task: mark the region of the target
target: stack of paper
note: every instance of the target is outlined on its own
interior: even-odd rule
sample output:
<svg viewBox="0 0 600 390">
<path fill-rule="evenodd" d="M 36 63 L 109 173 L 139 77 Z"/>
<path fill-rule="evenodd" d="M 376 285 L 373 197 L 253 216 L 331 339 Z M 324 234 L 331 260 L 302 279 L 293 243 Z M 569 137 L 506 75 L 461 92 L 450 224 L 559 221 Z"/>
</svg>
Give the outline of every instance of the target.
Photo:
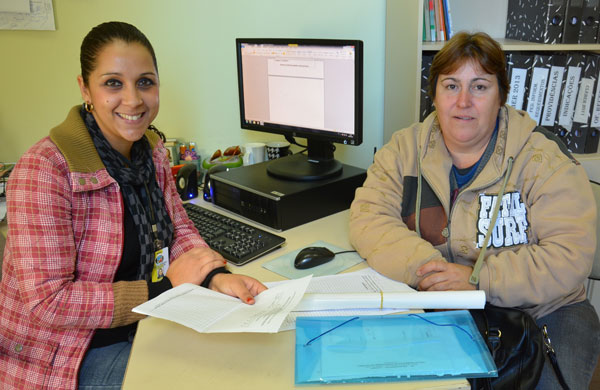
<svg viewBox="0 0 600 390">
<path fill-rule="evenodd" d="M 319 316 L 380 315 L 399 312 L 407 309 L 440 308 L 462 309 L 467 308 L 482 308 L 485 304 L 485 295 L 483 291 L 433 292 L 418 292 L 402 283 L 387 278 L 368 268 L 357 272 L 312 278 L 308 276 L 303 278 L 280 282 L 266 283 L 269 289 L 258 295 L 254 305 L 248 305 L 233 297 L 190 284 L 180 285 L 133 309 L 134 312 L 165 319 L 173 321 L 201 332 L 259 332 L 272 333 L 296 328 L 296 317 Z"/>
</svg>

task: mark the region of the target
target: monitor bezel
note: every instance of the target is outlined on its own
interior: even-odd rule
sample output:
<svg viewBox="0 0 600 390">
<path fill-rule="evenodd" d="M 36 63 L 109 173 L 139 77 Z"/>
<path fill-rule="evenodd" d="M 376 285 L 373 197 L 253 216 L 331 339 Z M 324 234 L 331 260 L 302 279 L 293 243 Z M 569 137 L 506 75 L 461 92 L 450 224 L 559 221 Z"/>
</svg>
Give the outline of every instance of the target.
<svg viewBox="0 0 600 390">
<path fill-rule="evenodd" d="M 364 69 L 363 64 L 364 50 L 362 41 L 354 39 L 324 39 L 302 38 L 236 38 L 236 46 L 240 119 L 240 124 L 242 129 L 257 131 L 316 140 L 317 141 L 326 141 L 355 146 L 362 144 L 363 138 L 363 77 Z M 341 135 L 332 131 L 301 127 L 272 124 L 258 125 L 245 122 L 244 92 L 241 47 L 242 43 L 259 44 L 269 44 L 284 45 L 291 44 L 315 46 L 352 46 L 356 48 L 355 54 L 354 89 L 354 133 L 351 137 Z"/>
</svg>

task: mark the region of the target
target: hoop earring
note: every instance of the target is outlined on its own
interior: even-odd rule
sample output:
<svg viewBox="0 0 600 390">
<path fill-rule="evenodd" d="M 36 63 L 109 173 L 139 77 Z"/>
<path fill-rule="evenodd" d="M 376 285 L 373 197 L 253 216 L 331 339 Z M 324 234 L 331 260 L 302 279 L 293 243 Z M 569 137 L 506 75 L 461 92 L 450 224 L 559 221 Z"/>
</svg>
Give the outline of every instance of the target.
<svg viewBox="0 0 600 390">
<path fill-rule="evenodd" d="M 91 113 L 93 111 L 94 107 L 92 103 L 90 103 L 84 102 L 83 105 L 84 109 L 88 112 Z"/>
</svg>

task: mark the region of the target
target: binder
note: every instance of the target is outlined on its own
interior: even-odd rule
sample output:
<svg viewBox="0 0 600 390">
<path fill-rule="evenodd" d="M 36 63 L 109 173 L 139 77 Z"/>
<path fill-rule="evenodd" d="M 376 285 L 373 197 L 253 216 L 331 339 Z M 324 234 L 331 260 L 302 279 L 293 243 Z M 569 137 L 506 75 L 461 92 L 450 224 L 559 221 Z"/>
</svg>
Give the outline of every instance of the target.
<svg viewBox="0 0 600 390">
<path fill-rule="evenodd" d="M 600 136 L 600 87 L 599 83 L 600 77 L 600 63 L 599 65 L 600 57 L 596 54 L 590 54 L 594 59 L 596 63 L 596 75 L 595 73 L 596 81 L 595 96 L 592 104 L 588 129 L 588 131 L 585 143 L 584 153 L 597 153 Z"/>
<path fill-rule="evenodd" d="M 451 17 L 450 2 L 447 0 L 443 0 L 443 6 L 444 16 L 446 28 L 446 37 L 447 39 L 451 39 L 454 34 Z"/>
<path fill-rule="evenodd" d="M 600 136 L 600 129 L 596 128 L 590 127 L 587 136 L 585 146 L 584 153 L 588 154 L 589 153 L 597 153 Z"/>
<path fill-rule="evenodd" d="M 535 1 L 509 0 L 508 6 L 505 38 L 542 43 L 562 43 L 563 30 L 567 0 L 549 0 Z"/>
<path fill-rule="evenodd" d="M 600 0 L 584 0 L 582 12 L 581 22 L 579 36 L 579 43 L 595 43 L 597 39 L 599 22 L 599 10 Z"/>
<path fill-rule="evenodd" d="M 578 43 L 579 39 L 579 33 L 581 24 L 581 20 L 584 0 L 568 0 L 566 9 L 562 43 Z"/>
<path fill-rule="evenodd" d="M 567 60 L 567 55 L 564 53 L 557 52 L 552 54 L 550 60 L 550 70 L 548 78 L 548 82 L 540 124 L 542 126 L 555 133 L 558 127 L 557 116 L 561 94 L 564 85 Z"/>
<path fill-rule="evenodd" d="M 429 16 L 429 24 L 431 39 L 431 41 L 436 41 L 437 39 L 437 33 L 436 22 L 435 13 L 434 0 L 428 0 Z"/>
<path fill-rule="evenodd" d="M 428 41 L 427 37 L 426 26 L 427 25 L 426 20 L 426 14 L 427 13 L 423 12 L 423 25 L 422 40 L 423 42 L 427 42 Z M 425 10 L 425 5 L 424 8 Z"/>
<path fill-rule="evenodd" d="M 594 127 L 590 125 L 587 136 L 585 146 L 584 153 L 597 153 L 599 144 L 600 136 L 600 127 Z"/>
<path fill-rule="evenodd" d="M 443 9 L 442 0 L 434 0 L 435 12 L 436 19 L 437 35 L 437 41 L 446 41 L 445 28 Z"/>
<path fill-rule="evenodd" d="M 432 100 L 428 93 L 429 80 L 428 80 L 431 66 L 435 52 L 423 52 L 422 55 L 421 78 L 420 97 L 420 106 L 419 110 L 420 118 L 421 123 L 434 109 Z"/>
<path fill-rule="evenodd" d="M 597 63 L 598 59 L 596 55 L 585 55 L 585 62 L 579 84 L 578 94 L 573 117 L 573 125 L 571 131 L 572 138 L 575 142 L 573 149 L 578 153 L 584 153 L 586 145 L 589 128 L 591 109 L 594 98 L 594 91 L 596 86 L 598 67 Z"/>
<path fill-rule="evenodd" d="M 535 120 L 539 125 L 542 114 L 548 81 L 551 66 L 550 61 L 551 55 L 535 54 L 533 61 L 527 100 L 527 111 L 531 118 Z"/>
<path fill-rule="evenodd" d="M 562 33 L 566 9 L 566 0 L 551 0 L 546 2 L 548 3 L 546 10 L 542 17 L 545 28 L 543 34 L 542 42 L 551 44 L 556 43 L 560 43 L 562 40 Z"/>
<path fill-rule="evenodd" d="M 558 126 L 557 130 L 559 137 L 561 137 L 570 151 L 575 152 L 582 153 L 584 149 L 585 140 L 578 139 L 576 134 L 571 131 L 573 128 L 573 118 L 575 110 L 576 101 L 578 94 L 580 81 L 585 61 L 585 55 L 580 53 L 572 52 L 567 58 L 567 71 L 564 88 L 563 88 L 558 116 Z"/>
<path fill-rule="evenodd" d="M 380 316 L 298 317 L 296 321 L 295 346 L 295 384 L 362 383 L 448 378 L 497 377 L 497 368 L 486 345 L 469 312 L 464 310 L 415 314 Z"/>
<path fill-rule="evenodd" d="M 428 2 L 424 0 L 423 6 L 424 4 L 423 13 L 423 41 L 428 42 L 432 41 L 431 37 L 430 22 L 429 9 Z"/>
<path fill-rule="evenodd" d="M 507 71 L 510 83 L 510 90 L 507 99 L 507 103 L 513 107 L 520 110 L 527 106 L 525 104 L 526 96 L 526 92 L 528 88 L 530 68 L 532 67 L 533 59 L 532 55 L 526 52 L 509 52 L 507 55 Z"/>
</svg>

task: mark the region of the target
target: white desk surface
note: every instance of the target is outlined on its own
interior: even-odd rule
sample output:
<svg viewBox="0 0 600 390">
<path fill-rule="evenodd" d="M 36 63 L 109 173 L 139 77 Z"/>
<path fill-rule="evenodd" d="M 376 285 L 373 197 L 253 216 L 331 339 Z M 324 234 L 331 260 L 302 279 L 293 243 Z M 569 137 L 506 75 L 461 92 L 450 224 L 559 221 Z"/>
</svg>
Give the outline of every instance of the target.
<svg viewBox="0 0 600 390">
<path fill-rule="evenodd" d="M 128 365 L 123 386 L 124 390 L 178 389 L 246 389 L 277 390 L 308 387 L 294 385 L 295 331 L 289 331 L 272 334 L 246 333 L 220 334 L 204 334 L 170 321 L 150 317 L 140 321 Z M 286 244 L 281 248 L 259 259 L 240 267 L 229 265 L 231 272 L 250 275 L 262 281 L 277 281 L 285 278 L 261 267 L 262 263 L 319 240 L 323 240 L 340 247 L 350 249 L 348 226 L 349 211 L 347 210 L 283 232 L 278 232 L 263 228 L 286 238 Z M 415 381 L 347 385 L 325 385 L 326 390 L 352 389 L 471 389 L 466 379 L 445 380 Z M 212 205 L 196 199 L 194 202 L 213 209 Z M 350 269 L 355 270 L 366 267 L 364 262 Z M 234 214 L 216 210 L 236 218 Z"/>
</svg>

